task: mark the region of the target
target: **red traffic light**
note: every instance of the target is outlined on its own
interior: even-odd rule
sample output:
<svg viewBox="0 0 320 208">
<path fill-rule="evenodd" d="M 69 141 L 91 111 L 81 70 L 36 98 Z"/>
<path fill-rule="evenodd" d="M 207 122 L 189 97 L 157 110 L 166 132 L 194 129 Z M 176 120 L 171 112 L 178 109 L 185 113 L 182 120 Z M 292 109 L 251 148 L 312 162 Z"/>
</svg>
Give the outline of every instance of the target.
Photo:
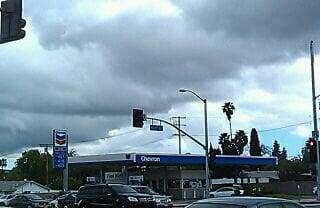
<svg viewBox="0 0 320 208">
<path fill-rule="evenodd" d="M 313 147 L 316 145 L 315 139 L 313 138 L 309 138 L 306 142 L 306 146 Z"/>
</svg>

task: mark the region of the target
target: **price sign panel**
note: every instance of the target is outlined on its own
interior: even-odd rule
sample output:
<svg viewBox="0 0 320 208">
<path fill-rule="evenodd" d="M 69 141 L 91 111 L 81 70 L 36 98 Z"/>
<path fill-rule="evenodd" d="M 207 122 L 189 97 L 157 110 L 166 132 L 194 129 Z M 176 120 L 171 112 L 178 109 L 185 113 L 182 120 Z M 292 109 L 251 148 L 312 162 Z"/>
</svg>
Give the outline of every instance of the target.
<svg viewBox="0 0 320 208">
<path fill-rule="evenodd" d="M 53 130 L 53 167 L 56 169 L 62 169 L 66 168 L 68 156 L 68 136 L 66 130 Z"/>
</svg>

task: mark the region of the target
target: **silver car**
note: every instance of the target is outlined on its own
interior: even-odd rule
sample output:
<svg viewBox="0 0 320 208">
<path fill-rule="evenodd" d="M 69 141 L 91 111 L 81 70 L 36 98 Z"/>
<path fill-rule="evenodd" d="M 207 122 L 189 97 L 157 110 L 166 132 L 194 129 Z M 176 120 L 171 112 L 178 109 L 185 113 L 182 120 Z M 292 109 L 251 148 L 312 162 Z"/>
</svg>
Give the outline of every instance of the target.
<svg viewBox="0 0 320 208">
<path fill-rule="evenodd" d="M 304 206 L 298 203 L 289 200 L 276 198 L 258 197 L 227 197 L 223 198 L 214 198 L 202 200 L 193 203 L 186 207 L 189 208 L 303 208 Z"/>
<path fill-rule="evenodd" d="M 244 194 L 244 190 L 241 189 L 237 187 L 224 187 L 220 188 L 216 190 L 209 193 L 209 197 L 211 198 L 226 197 L 243 195 Z"/>
</svg>

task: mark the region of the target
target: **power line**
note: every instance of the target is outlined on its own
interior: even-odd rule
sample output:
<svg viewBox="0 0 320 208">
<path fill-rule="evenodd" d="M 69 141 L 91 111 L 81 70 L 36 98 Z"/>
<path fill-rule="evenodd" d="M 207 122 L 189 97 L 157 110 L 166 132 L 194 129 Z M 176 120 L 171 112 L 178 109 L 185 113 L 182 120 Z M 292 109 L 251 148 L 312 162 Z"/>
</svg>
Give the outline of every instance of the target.
<svg viewBox="0 0 320 208">
<path fill-rule="evenodd" d="M 293 127 L 298 126 L 306 125 L 307 124 L 311 124 L 311 121 L 305 121 L 307 122 L 302 122 L 289 125 L 277 127 L 268 129 L 258 130 L 257 131 L 257 132 L 262 133 L 266 132 L 279 130 Z M 202 134 L 194 134 L 191 136 L 205 136 Z M 208 135 L 212 137 L 217 137 L 221 135 Z M 233 135 L 235 135 L 234 133 Z"/>
<path fill-rule="evenodd" d="M 104 140 L 112 138 L 121 136 L 134 133 L 140 131 L 144 129 L 136 129 L 138 130 L 134 130 L 121 133 L 114 135 L 112 135 L 104 137 L 99 138 L 85 139 L 72 143 L 74 144 L 83 143 L 95 141 L 102 140 Z"/>
<path fill-rule="evenodd" d="M 307 124 L 311 124 L 311 121 L 307 121 L 309 122 L 303 122 L 289 125 L 280 127 L 273 128 L 269 129 L 260 130 L 256 131 L 260 133 L 271 131 L 279 130 L 292 127 L 299 126 Z"/>
<path fill-rule="evenodd" d="M 114 135 L 98 138 L 88 139 L 83 139 L 83 140 L 72 143 L 73 144 L 78 144 L 83 143 L 96 141 L 100 140 L 104 140 L 112 138 L 121 136 L 134 133 L 140 131 L 144 129 L 136 129 L 138 130 L 134 130 L 121 133 Z M 15 154 L 16 152 L 17 151 L 12 151 L 14 152 L 11 152 L 0 154 L 0 158 L 1 157 L 7 156 L 11 154 Z M 29 148 L 33 148 L 35 147 L 31 147 Z"/>
<path fill-rule="evenodd" d="M 191 118 L 202 118 L 203 120 L 203 116 L 199 116 L 201 115 L 197 116 L 186 116 L 184 117 L 188 119 Z M 208 118 L 212 118 L 210 119 L 216 118 L 221 119 L 226 117 L 224 116 L 208 116 Z"/>
<path fill-rule="evenodd" d="M 121 133 L 114 135 L 98 138 L 90 139 L 86 139 L 72 143 L 75 144 L 90 142 L 101 140 L 105 140 L 108 139 L 125 135 L 134 133 L 140 131 L 144 130 L 142 129 L 136 129 L 138 130 L 134 130 Z M 311 121 L 305 121 L 307 122 L 302 122 L 289 125 L 282 126 L 268 129 L 258 130 L 257 132 L 261 133 L 279 130 L 293 127 L 298 126 L 309 124 L 311 124 Z M 171 136 L 170 138 L 166 137 L 166 138 L 158 140 L 157 140 L 143 144 L 138 145 L 133 147 L 128 148 L 130 149 L 135 148 L 143 145 L 147 145 L 152 143 L 164 140 L 171 139 Z M 17 152 L 13 151 L 15 152 L 3 153 L 5 154 L 0 154 L 0 157 L 3 157 L 11 154 L 15 154 Z M 218 137 L 221 135 L 208 135 L 211 137 Z M 203 136 L 205 135 L 195 134 L 191 136 Z M 320 120 L 319 118 L 318 120 Z"/>
</svg>

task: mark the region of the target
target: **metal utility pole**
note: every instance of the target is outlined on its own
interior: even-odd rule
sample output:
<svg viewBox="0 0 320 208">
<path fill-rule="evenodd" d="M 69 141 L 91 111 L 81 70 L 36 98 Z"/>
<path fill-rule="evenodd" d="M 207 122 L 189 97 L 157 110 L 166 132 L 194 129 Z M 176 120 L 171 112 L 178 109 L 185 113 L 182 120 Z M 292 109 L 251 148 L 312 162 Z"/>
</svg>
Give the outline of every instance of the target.
<svg viewBox="0 0 320 208">
<path fill-rule="evenodd" d="M 317 124 L 317 115 L 316 104 L 316 100 L 318 96 L 315 95 L 315 85 L 314 66 L 314 57 L 313 46 L 313 42 L 311 39 L 310 45 L 311 63 L 311 71 L 312 89 L 312 94 L 313 112 L 313 117 L 314 127 L 313 136 L 316 141 L 317 153 L 317 163 L 316 167 L 317 171 L 317 198 L 320 199 L 320 167 L 319 148 L 319 143 L 318 138 L 319 136 Z"/>
<path fill-rule="evenodd" d="M 38 146 L 43 147 L 44 147 L 44 151 L 46 155 L 46 186 L 50 185 L 49 184 L 49 165 L 48 154 L 49 156 L 48 152 L 48 148 L 53 146 L 51 145 L 53 144 L 41 144 Z"/>
<path fill-rule="evenodd" d="M 181 135 L 181 130 L 180 132 L 181 126 L 186 126 L 185 124 L 181 124 L 181 119 L 186 119 L 186 117 L 176 116 L 177 117 L 173 117 L 171 118 L 175 120 L 173 120 L 173 125 L 177 126 L 179 130 L 178 131 L 178 135 L 176 134 L 174 134 L 174 136 L 178 136 L 179 142 L 179 149 L 178 151 L 180 155 L 182 153 L 181 148 L 181 140 L 182 136 L 183 136 L 185 135 Z"/>
<path fill-rule="evenodd" d="M 172 134 L 175 136 L 179 135 L 178 136 L 179 140 L 179 154 L 180 156 L 182 152 L 181 149 L 181 137 L 185 135 L 181 135 L 181 126 L 186 126 L 185 124 L 181 124 L 181 119 L 185 119 L 187 117 L 176 116 L 178 117 L 172 117 L 173 121 L 173 125 L 177 127 L 178 129 L 178 134 Z M 182 166 L 180 164 L 178 167 L 180 178 L 180 182 L 181 196 L 182 200 L 184 197 L 184 187 L 182 170 Z"/>
</svg>

